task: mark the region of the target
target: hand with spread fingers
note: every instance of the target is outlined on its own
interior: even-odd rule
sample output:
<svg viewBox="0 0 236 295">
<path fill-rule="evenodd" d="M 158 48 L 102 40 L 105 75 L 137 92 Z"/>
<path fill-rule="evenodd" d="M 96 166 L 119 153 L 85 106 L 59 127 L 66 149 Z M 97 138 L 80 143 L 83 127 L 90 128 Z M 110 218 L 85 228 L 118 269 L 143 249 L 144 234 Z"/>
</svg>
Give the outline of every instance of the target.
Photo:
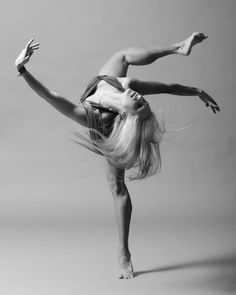
<svg viewBox="0 0 236 295">
<path fill-rule="evenodd" d="M 214 113 L 218 113 L 216 112 L 220 111 L 220 108 L 214 99 L 204 91 L 202 90 L 200 94 L 199 93 L 199 98 L 205 103 L 206 107 L 207 107 L 211 106 L 210 107 Z"/>
<path fill-rule="evenodd" d="M 39 49 L 39 43 L 33 43 L 34 39 L 32 38 L 27 44 L 26 46 L 21 52 L 15 61 L 15 66 L 19 69 L 27 63 L 30 59 L 30 58 L 34 51 L 35 50 Z"/>
</svg>

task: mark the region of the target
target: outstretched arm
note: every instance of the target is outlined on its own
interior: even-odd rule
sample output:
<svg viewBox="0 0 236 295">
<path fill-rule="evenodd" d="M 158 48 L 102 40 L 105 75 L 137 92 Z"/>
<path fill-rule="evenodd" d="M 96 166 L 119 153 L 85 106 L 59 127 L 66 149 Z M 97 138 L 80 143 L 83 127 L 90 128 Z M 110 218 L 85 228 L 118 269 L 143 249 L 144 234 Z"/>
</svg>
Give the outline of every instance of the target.
<svg viewBox="0 0 236 295">
<path fill-rule="evenodd" d="M 168 94 L 184 96 L 198 96 L 205 104 L 208 108 L 210 106 L 213 112 L 215 113 L 220 110 L 219 106 L 218 105 L 214 99 L 209 96 L 206 92 L 200 89 L 199 88 L 186 86 L 174 83 L 175 84 L 167 84 L 159 82 L 153 81 L 143 81 L 135 79 L 131 79 L 129 87 L 143 95 L 162 94 Z"/>
<path fill-rule="evenodd" d="M 40 82 L 30 73 L 23 66 L 28 62 L 30 58 L 33 53 L 33 51 L 39 48 L 39 43 L 32 45 L 33 39 L 31 39 L 26 46 L 22 51 L 16 60 L 15 65 L 21 74 L 20 74 L 31 88 L 41 97 L 63 114 L 81 124 L 86 126 L 87 122 L 85 110 L 81 107 L 77 106 L 65 98 L 55 92 L 48 89 Z"/>
<path fill-rule="evenodd" d="M 86 126 L 87 119 L 86 118 L 86 113 L 83 108 L 80 107 L 63 97 L 57 93 L 48 89 L 31 74 L 27 71 L 25 71 L 22 75 L 22 76 L 29 86 L 41 97 L 49 103 L 60 112 L 66 116 L 83 125 Z"/>
</svg>

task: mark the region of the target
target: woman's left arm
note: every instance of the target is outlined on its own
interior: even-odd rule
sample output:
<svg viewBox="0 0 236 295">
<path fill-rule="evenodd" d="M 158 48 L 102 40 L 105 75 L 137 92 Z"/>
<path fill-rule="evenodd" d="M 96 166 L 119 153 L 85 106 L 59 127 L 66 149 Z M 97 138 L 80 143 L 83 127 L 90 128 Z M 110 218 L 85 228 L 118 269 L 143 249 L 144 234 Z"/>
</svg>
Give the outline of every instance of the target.
<svg viewBox="0 0 236 295">
<path fill-rule="evenodd" d="M 130 79 L 129 86 L 133 90 L 138 92 L 143 95 L 162 94 L 168 94 L 184 96 L 198 96 L 205 104 L 208 108 L 210 106 L 213 112 L 215 113 L 220 110 L 219 106 L 218 105 L 214 99 L 204 91 L 198 88 L 194 87 L 186 86 L 179 84 L 175 83 L 173 84 L 169 84 L 153 81 L 143 81 L 135 79 Z"/>
<path fill-rule="evenodd" d="M 198 88 L 186 86 L 178 84 L 170 84 L 168 88 L 168 92 L 167 93 L 176 95 L 189 96 L 197 96 L 205 103 L 206 107 L 209 107 L 209 105 L 214 113 L 215 113 L 218 111 L 220 111 L 220 109 L 216 101 L 208 94 L 204 91 Z"/>
</svg>

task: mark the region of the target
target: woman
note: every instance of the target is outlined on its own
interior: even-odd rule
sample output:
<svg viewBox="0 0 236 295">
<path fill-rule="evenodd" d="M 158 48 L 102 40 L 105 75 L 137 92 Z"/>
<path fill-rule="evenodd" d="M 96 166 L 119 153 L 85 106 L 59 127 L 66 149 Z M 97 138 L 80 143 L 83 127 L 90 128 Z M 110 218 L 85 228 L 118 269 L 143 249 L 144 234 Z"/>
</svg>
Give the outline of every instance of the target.
<svg viewBox="0 0 236 295">
<path fill-rule="evenodd" d="M 207 36 L 202 33 L 194 33 L 185 40 L 164 48 L 158 47 L 152 47 L 147 49 L 131 48 L 115 53 L 101 69 L 98 76 L 91 81 L 81 98 L 81 102 L 77 106 L 60 95 L 48 89 L 29 73 L 24 66 L 29 60 L 34 51 L 39 48 L 39 43 L 33 44 L 33 39 L 31 39 L 15 61 L 15 65 L 20 74 L 31 88 L 40 96 L 65 115 L 89 129 L 90 137 L 82 136 L 79 132 L 80 144 L 105 157 L 107 161 L 107 177 L 114 199 L 119 235 L 119 246 L 118 250 L 120 273 L 120 278 L 132 278 L 134 274 L 128 243 L 129 230 L 131 217 L 132 205 L 128 190 L 124 181 L 125 170 L 135 167 L 137 172 L 130 179 L 140 179 L 153 174 L 160 168 L 160 159 L 159 146 L 164 130 L 151 110 L 148 102 L 144 99 L 144 95 L 165 93 L 184 96 L 197 96 L 215 113 L 220 110 L 216 102 L 206 93 L 202 89 L 175 84 L 165 84 L 158 82 L 143 81 L 126 77 L 129 65 L 149 65 L 159 58 L 172 54 L 189 55 L 193 46 L 203 41 Z"/>
</svg>

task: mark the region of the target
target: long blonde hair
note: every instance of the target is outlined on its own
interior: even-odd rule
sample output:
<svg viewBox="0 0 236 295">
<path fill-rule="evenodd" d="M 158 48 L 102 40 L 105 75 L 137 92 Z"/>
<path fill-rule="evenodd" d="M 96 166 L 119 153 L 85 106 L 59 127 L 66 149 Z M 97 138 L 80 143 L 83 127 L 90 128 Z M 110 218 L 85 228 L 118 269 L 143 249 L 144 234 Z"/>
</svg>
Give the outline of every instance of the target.
<svg viewBox="0 0 236 295">
<path fill-rule="evenodd" d="M 161 124 L 157 119 L 153 111 L 147 119 L 141 119 L 137 114 L 126 114 L 125 116 L 118 114 L 115 119 L 113 125 L 110 135 L 106 137 L 102 133 L 98 131 L 100 129 L 88 128 L 90 132 L 90 137 L 82 135 L 79 131 L 74 132 L 81 140 L 76 142 L 98 154 L 102 155 L 107 159 L 110 164 L 119 168 L 126 169 L 135 168 L 135 173 L 129 177 L 129 180 L 142 179 L 155 173 L 161 169 L 161 159 L 159 146 L 165 131 L 164 123 Z"/>
</svg>

